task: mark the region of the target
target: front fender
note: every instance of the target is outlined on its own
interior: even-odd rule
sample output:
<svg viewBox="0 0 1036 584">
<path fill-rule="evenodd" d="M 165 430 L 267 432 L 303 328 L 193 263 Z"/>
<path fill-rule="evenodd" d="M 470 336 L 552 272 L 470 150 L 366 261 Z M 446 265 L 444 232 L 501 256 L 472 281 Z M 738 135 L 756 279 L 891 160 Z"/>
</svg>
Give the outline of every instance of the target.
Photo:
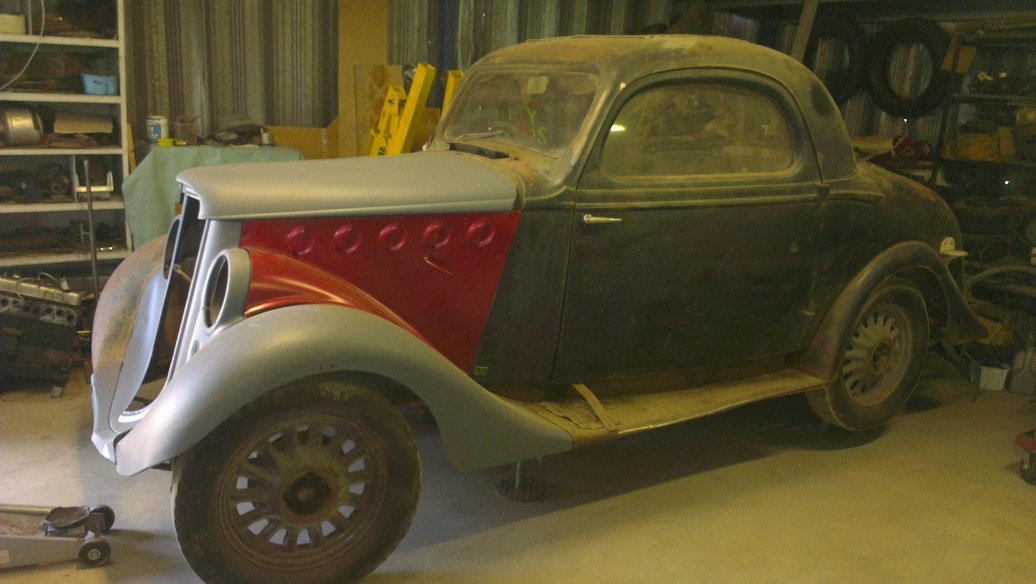
<svg viewBox="0 0 1036 584">
<path fill-rule="evenodd" d="M 140 422 L 117 442 L 115 456 L 117 472 L 128 476 L 172 459 L 189 449 L 241 407 L 268 391 L 295 380 L 336 371 L 372 373 L 391 379 L 409 388 L 423 400 L 436 418 L 448 456 L 461 469 L 482 468 L 569 450 L 572 446 L 570 435 L 520 406 L 490 393 L 428 345 L 396 325 L 381 318 L 353 308 L 324 305 L 301 305 L 282 308 L 248 318 L 220 333 L 178 368 Z"/>
<path fill-rule="evenodd" d="M 845 287 L 826 314 L 806 353 L 795 365 L 798 369 L 822 379 L 830 379 L 835 373 L 841 353 L 844 334 L 853 323 L 870 294 L 888 277 L 911 270 L 921 269 L 930 273 L 941 287 L 946 299 L 946 325 L 945 336 L 950 342 L 958 344 L 979 338 L 986 333 L 967 304 L 946 265 L 931 247 L 921 242 L 913 241 L 896 244 L 874 258 Z"/>
</svg>

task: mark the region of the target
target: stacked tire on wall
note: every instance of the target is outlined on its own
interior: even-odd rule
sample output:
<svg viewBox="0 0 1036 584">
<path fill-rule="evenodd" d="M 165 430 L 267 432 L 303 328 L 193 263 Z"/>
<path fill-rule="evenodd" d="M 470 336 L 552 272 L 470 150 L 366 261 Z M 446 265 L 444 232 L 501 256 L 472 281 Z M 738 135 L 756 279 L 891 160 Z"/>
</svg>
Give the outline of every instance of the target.
<svg viewBox="0 0 1036 584">
<path fill-rule="evenodd" d="M 949 35 L 935 22 L 922 18 L 910 18 L 896 21 L 881 28 L 869 42 L 864 32 L 853 19 L 846 17 L 820 17 L 815 22 L 802 62 L 815 72 L 819 72 L 818 50 L 824 40 L 835 46 L 843 46 L 848 59 L 842 70 L 829 72 L 822 77 L 828 90 L 837 103 L 843 103 L 856 94 L 864 85 L 875 104 L 888 114 L 903 117 L 914 117 L 926 115 L 944 102 L 950 89 L 951 74 L 941 68 L 950 44 Z M 926 85 L 912 96 L 900 95 L 890 81 L 890 74 L 900 48 L 919 45 L 927 54 L 931 63 L 931 75 Z"/>
</svg>

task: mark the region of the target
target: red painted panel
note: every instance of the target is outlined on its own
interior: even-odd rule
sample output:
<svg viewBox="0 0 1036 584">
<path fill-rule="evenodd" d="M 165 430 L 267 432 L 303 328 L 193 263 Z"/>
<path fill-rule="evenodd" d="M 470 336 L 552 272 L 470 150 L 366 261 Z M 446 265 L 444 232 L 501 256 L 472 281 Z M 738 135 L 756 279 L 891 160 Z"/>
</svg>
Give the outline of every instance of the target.
<svg viewBox="0 0 1036 584">
<path fill-rule="evenodd" d="M 409 324 L 385 306 L 349 282 L 316 266 L 303 262 L 299 258 L 280 253 L 254 248 L 249 250 L 252 267 L 252 276 L 246 302 L 245 316 L 250 316 L 280 307 L 301 304 L 337 304 L 361 309 L 386 319 L 406 329 L 416 336 L 421 337 Z"/>
<path fill-rule="evenodd" d="M 472 364 L 518 224 L 520 212 L 248 221 L 243 227 L 240 245 L 253 257 L 253 278 L 246 309 L 248 315 L 290 304 L 315 302 L 340 304 L 362 308 L 404 326 L 422 338 L 461 369 L 468 370 Z"/>
</svg>

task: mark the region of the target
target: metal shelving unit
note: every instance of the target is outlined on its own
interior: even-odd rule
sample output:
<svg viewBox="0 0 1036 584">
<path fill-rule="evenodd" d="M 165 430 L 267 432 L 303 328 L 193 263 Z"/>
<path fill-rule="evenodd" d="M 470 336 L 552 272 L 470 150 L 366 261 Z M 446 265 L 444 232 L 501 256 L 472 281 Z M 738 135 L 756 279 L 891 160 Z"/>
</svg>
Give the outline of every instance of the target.
<svg viewBox="0 0 1036 584">
<path fill-rule="evenodd" d="M 939 139 L 936 150 L 941 165 L 989 165 L 1030 169 L 1036 169 L 1036 162 L 1015 158 L 1007 158 L 996 160 L 973 160 L 957 158 L 947 158 L 943 155 L 947 141 L 954 131 L 952 126 L 960 121 L 960 106 L 964 105 L 977 107 L 990 106 L 1019 107 L 1036 106 L 1036 95 L 1021 95 L 974 93 L 959 91 L 950 95 L 944 107 L 940 124 Z M 1036 47 L 1036 39 L 1029 35 L 1002 33 L 994 34 L 969 34 L 961 35 L 960 40 L 961 45 L 974 47 L 978 50 Z M 953 70 L 957 69 L 957 60 L 960 56 L 959 51 L 954 57 Z M 961 84 L 963 79 L 957 75 L 955 82 Z"/>
<path fill-rule="evenodd" d="M 90 252 L 65 252 L 63 253 L 25 253 L 7 257 L 0 256 L 0 266 L 7 267 L 19 267 L 52 265 L 89 262 L 91 258 Z M 108 251 L 97 251 L 97 260 L 103 262 L 123 259 L 129 256 L 129 251 L 124 249 Z"/>
<path fill-rule="evenodd" d="M 132 245 L 125 217 L 125 204 L 118 189 L 129 171 L 129 143 L 125 87 L 126 72 L 124 0 L 117 0 L 117 37 L 112 39 L 29 34 L 0 34 L 0 55 L 28 54 L 39 44 L 38 54 L 49 52 L 85 53 L 108 61 L 113 73 L 117 70 L 119 95 L 93 95 L 63 92 L 15 91 L 0 91 L 0 107 L 10 104 L 33 106 L 43 103 L 50 110 L 111 115 L 119 145 L 88 148 L 13 147 L 0 149 L 0 169 L 24 168 L 54 164 L 60 164 L 72 178 L 68 195 L 72 202 L 45 202 L 0 204 L 0 232 L 21 228 L 58 226 L 63 223 L 86 220 L 91 207 L 81 189 L 77 190 L 76 173 L 85 158 L 98 164 L 103 159 L 107 168 L 114 176 L 115 194 L 93 198 L 92 211 L 101 214 L 97 219 L 113 223 L 124 232 L 125 249 L 98 248 L 96 258 L 97 262 L 114 262 L 127 256 Z M 89 252 L 46 250 L 16 253 L 0 249 L 0 271 L 10 268 L 36 268 L 54 271 L 54 266 L 69 268 L 94 260 Z M 87 221 L 90 229 L 96 227 Z"/>
</svg>

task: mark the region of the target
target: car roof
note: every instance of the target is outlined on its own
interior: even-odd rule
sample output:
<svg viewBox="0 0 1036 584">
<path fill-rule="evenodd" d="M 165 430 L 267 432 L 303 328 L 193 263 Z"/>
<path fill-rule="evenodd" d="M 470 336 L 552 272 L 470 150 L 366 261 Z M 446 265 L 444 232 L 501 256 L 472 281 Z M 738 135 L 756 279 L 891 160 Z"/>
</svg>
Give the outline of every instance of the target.
<svg viewBox="0 0 1036 584">
<path fill-rule="evenodd" d="M 525 65 L 555 66 L 593 71 L 613 87 L 623 87 L 644 76 L 680 69 L 697 68 L 717 68 L 743 70 L 765 76 L 784 86 L 797 103 L 812 136 L 823 178 L 830 181 L 855 175 L 856 166 L 846 129 L 837 106 L 817 77 L 805 66 L 783 53 L 745 41 L 721 36 L 683 35 L 603 36 L 575 36 L 533 40 L 494 51 L 476 63 L 472 70 L 488 66 Z"/>
</svg>

